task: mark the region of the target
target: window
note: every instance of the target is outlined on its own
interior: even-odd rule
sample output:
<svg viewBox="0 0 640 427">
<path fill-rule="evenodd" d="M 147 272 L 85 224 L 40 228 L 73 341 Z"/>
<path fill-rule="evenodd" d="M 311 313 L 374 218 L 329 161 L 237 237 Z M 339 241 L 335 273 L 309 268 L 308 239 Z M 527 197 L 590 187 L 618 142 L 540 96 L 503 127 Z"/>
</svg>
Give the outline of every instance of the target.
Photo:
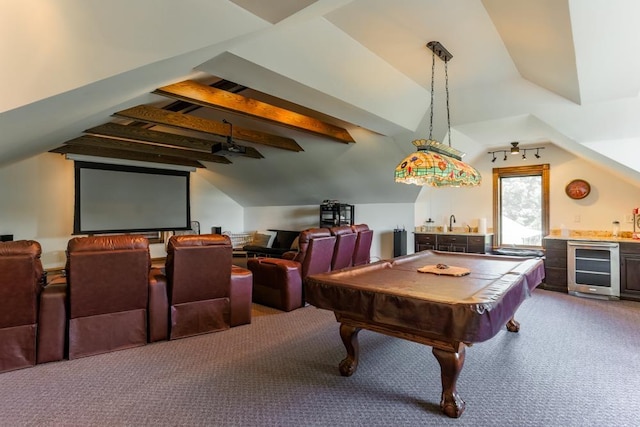
<svg viewBox="0 0 640 427">
<path fill-rule="evenodd" d="M 493 187 L 494 225 L 495 241 L 497 246 L 523 247 L 541 247 L 543 237 L 549 233 L 549 164 L 502 168 L 493 168 Z"/>
</svg>

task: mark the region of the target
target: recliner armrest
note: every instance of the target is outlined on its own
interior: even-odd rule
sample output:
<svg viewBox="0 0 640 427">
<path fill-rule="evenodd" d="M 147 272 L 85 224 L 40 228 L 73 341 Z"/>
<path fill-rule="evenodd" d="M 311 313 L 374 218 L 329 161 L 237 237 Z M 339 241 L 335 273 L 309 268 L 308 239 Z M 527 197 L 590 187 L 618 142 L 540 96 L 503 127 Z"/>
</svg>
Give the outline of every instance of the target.
<svg viewBox="0 0 640 427">
<path fill-rule="evenodd" d="M 63 360 L 65 356 L 65 346 L 66 324 L 67 313 L 66 302 L 67 284 L 65 278 L 61 276 L 53 281 L 49 285 L 45 286 L 40 296 L 36 359 L 36 363 L 42 363 Z"/>
<path fill-rule="evenodd" d="M 168 339 L 169 333 L 169 322 L 168 318 L 169 308 L 167 290 L 167 280 L 161 269 L 153 268 L 149 274 L 149 287 L 148 318 L 148 342 L 154 342 Z"/>
<path fill-rule="evenodd" d="M 230 291 L 230 327 L 251 323 L 252 295 L 253 275 L 251 271 L 247 269 L 232 265 Z"/>
</svg>

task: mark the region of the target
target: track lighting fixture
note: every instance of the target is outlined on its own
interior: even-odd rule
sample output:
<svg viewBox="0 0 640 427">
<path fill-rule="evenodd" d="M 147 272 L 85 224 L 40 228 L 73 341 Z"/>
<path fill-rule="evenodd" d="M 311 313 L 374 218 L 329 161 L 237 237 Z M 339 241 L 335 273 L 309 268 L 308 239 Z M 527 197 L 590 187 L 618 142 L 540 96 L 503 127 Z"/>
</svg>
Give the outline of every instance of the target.
<svg viewBox="0 0 640 427">
<path fill-rule="evenodd" d="M 492 155 L 491 163 L 496 162 L 496 153 L 503 153 L 503 160 L 506 161 L 508 157 L 507 152 L 513 155 L 518 154 L 522 154 L 522 159 L 525 160 L 527 159 L 526 155 L 527 151 L 535 151 L 534 155 L 536 159 L 540 159 L 540 150 L 542 150 L 546 147 L 529 147 L 525 148 L 519 146 L 519 142 L 511 142 L 511 147 L 504 149 L 489 151 L 488 154 Z"/>
</svg>

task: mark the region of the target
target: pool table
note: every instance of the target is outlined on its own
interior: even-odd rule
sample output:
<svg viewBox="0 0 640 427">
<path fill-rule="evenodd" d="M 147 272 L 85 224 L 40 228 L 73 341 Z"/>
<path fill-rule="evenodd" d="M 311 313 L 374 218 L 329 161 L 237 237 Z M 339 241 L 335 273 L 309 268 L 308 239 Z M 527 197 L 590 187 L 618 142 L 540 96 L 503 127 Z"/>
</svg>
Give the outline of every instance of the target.
<svg viewBox="0 0 640 427">
<path fill-rule="evenodd" d="M 340 335 L 348 356 L 338 364 L 341 375 L 349 376 L 356 372 L 358 361 L 358 331 L 365 329 L 429 345 L 441 368 L 442 389 L 440 407 L 447 416 L 457 418 L 464 412 L 465 404 L 456 391 L 456 382 L 464 363 L 466 346 L 493 338 L 505 325 L 508 331 L 517 332 L 520 326 L 514 317 L 517 308 L 544 279 L 544 268 L 542 259 L 432 251 L 424 251 L 366 265 L 309 276 L 305 282 L 305 298 L 308 303 L 319 308 L 333 311 L 340 326 Z M 417 272 L 422 267 L 435 268 L 435 273 Z M 462 271 L 466 275 L 454 276 L 448 273 Z"/>
</svg>

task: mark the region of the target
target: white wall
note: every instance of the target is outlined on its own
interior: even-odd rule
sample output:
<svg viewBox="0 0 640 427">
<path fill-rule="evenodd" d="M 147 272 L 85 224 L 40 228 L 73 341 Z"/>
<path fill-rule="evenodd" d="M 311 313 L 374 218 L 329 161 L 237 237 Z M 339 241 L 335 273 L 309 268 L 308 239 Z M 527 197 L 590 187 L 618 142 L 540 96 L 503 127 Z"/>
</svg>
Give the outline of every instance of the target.
<svg viewBox="0 0 640 427">
<path fill-rule="evenodd" d="M 0 169 L 0 234 L 13 234 L 15 240 L 32 239 L 40 243 L 43 250 L 42 260 L 45 268 L 57 268 L 64 265 L 67 242 L 72 237 L 74 201 L 74 173 L 73 162 L 58 154 L 44 153 Z M 198 171 L 191 174 L 191 219 L 200 221 L 202 233 L 209 233 L 212 226 L 227 224 L 233 228 L 243 229 L 243 208 L 209 183 L 203 176 L 207 171 Z M 152 258 L 164 257 L 166 253 L 163 244 L 151 244 L 150 249 Z"/>
<path fill-rule="evenodd" d="M 634 224 L 624 222 L 626 215 L 630 214 L 632 209 L 640 206 L 640 187 L 631 184 L 594 164 L 577 157 L 552 144 L 538 144 L 534 146 L 546 146 L 540 153 L 541 159 L 535 159 L 532 152 L 528 152 L 528 158 L 524 160 L 519 156 L 509 156 L 505 162 L 500 154 L 493 164 L 489 153 L 479 157 L 470 163 L 480 171 L 483 180 L 479 188 L 439 188 L 423 187 L 416 202 L 415 226 L 422 225 L 431 216 L 439 227 L 453 213 L 456 217 L 458 227 L 465 223 L 475 227 L 479 218 L 487 218 L 488 227 L 492 228 L 493 216 L 492 203 L 493 194 L 492 169 L 497 168 L 549 163 L 550 167 L 550 229 L 559 229 L 562 223 L 570 230 L 579 230 L 610 231 L 612 221 L 617 220 L 621 222 L 621 231 L 632 231 Z M 579 200 L 570 199 L 565 193 L 565 186 L 574 179 L 584 179 L 591 184 L 591 192 L 586 198 Z"/>
</svg>

